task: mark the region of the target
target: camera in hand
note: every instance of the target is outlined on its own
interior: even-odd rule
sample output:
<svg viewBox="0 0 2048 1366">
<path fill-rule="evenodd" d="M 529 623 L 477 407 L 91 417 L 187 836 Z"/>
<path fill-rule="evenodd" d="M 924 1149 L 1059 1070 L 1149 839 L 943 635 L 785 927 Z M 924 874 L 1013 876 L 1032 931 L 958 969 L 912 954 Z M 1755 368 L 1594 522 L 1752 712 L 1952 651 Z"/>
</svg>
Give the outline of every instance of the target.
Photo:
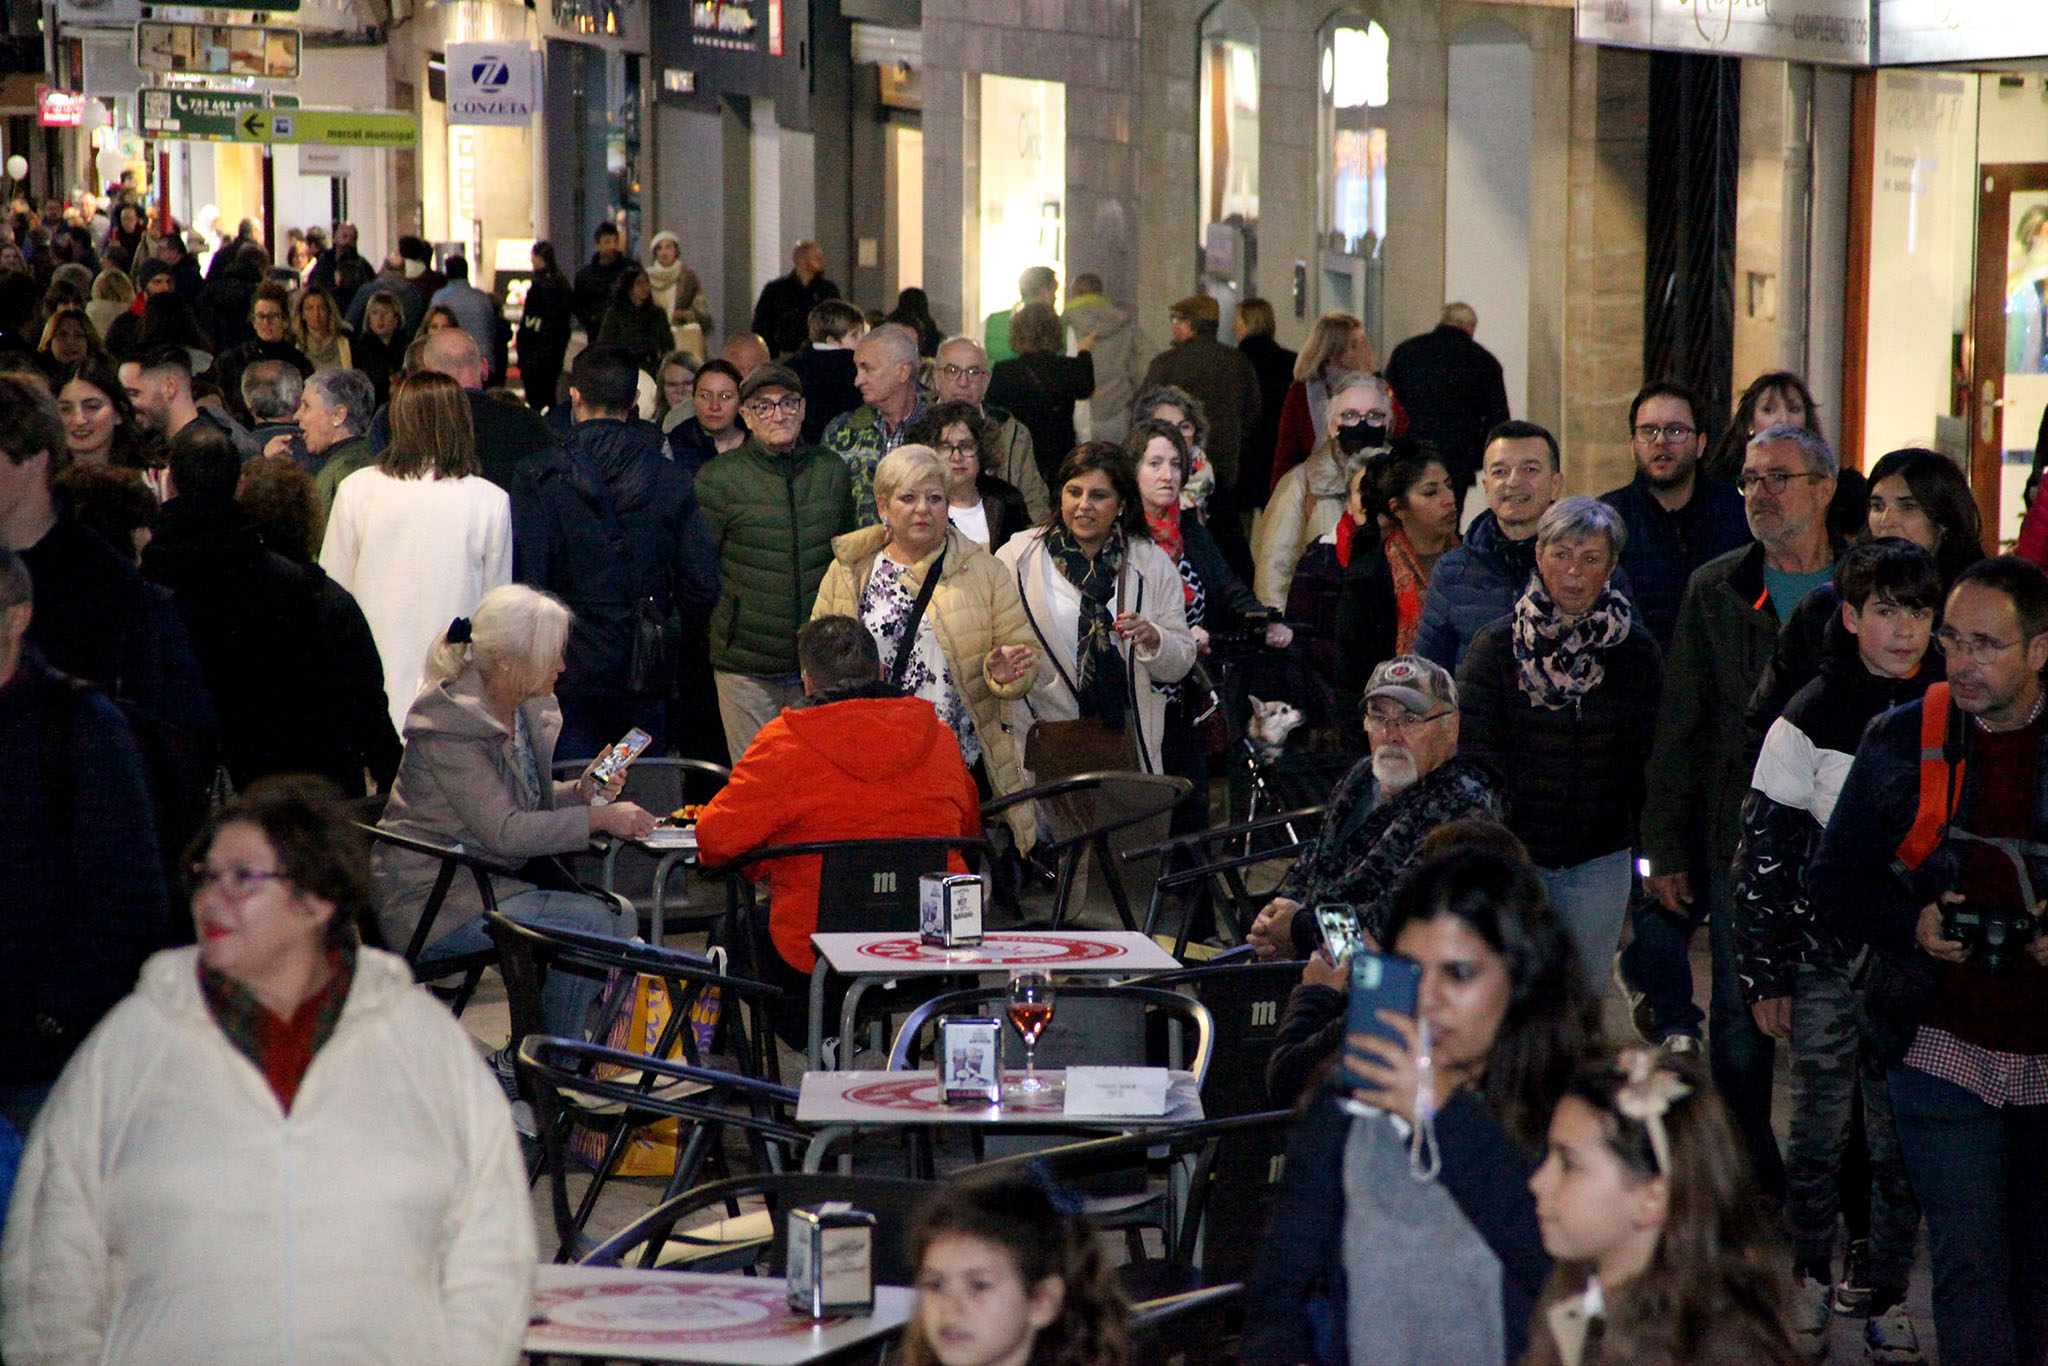
<svg viewBox="0 0 2048 1366">
<path fill-rule="evenodd" d="M 1972 960 L 1989 971 L 1996 971 L 2024 950 L 2035 937 L 2048 930 L 2048 925 L 2024 908 L 2003 908 L 1965 900 L 1959 903 L 1944 903 L 1942 907 L 1942 933 L 1944 938 L 1961 943 L 1969 949 Z"/>
</svg>

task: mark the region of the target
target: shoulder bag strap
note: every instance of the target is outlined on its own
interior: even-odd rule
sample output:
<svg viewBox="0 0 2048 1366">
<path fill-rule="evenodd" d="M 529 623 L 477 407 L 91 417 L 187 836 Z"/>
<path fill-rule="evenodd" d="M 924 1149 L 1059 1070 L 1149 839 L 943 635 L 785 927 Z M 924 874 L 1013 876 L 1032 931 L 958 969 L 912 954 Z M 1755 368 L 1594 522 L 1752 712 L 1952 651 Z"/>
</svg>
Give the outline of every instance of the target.
<svg viewBox="0 0 2048 1366">
<path fill-rule="evenodd" d="M 918 632 L 937 583 L 944 569 L 945 551 L 942 546 L 938 557 L 931 567 L 917 595 L 906 623 L 887 677 L 887 682 L 893 686 L 900 686 L 916 642 Z"/>
<path fill-rule="evenodd" d="M 1024 580 L 1023 558 L 1035 552 L 1045 554 L 1042 543 L 1026 551 L 1015 567 L 1015 573 L 1019 595 L 1029 623 L 1040 642 L 1046 656 L 1070 694 L 1078 700 L 1078 689 L 1061 664 L 1057 653 L 1038 622 L 1030 606 L 1029 595 Z"/>
</svg>

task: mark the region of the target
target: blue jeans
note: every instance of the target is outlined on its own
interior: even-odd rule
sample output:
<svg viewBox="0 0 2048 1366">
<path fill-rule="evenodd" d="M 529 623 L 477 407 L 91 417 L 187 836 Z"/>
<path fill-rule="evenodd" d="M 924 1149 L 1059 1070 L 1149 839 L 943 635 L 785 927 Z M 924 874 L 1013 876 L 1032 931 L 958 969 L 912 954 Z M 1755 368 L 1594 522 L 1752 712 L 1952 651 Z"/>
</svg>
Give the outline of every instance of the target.
<svg viewBox="0 0 2048 1366">
<path fill-rule="evenodd" d="M 1960 1087 L 1915 1068 L 1899 1064 L 1889 1071 L 1890 1097 L 1908 1175 L 1928 1223 L 1933 1273 L 1933 1309 L 1941 1362 L 1946 1366 L 2034 1366 L 2048 1358 L 2048 1161 L 2048 1106 L 1991 1107 Z"/>
<path fill-rule="evenodd" d="M 1570 934 L 1591 985 L 1603 990 L 1629 901 L 1633 877 L 1631 851 L 1623 849 L 1569 867 L 1538 870 L 1551 903 Z"/>
<path fill-rule="evenodd" d="M 559 928 L 616 939 L 630 939 L 637 927 L 620 916 L 612 903 L 580 893 L 534 889 L 499 899 L 498 911 L 512 921 L 541 928 Z M 602 978 L 557 969 L 548 972 L 542 990 L 541 1008 L 544 1026 L 550 1035 L 585 1040 L 591 1015 L 605 985 Z M 492 948 L 485 918 L 480 916 L 437 941 L 421 955 L 422 964 Z"/>
</svg>

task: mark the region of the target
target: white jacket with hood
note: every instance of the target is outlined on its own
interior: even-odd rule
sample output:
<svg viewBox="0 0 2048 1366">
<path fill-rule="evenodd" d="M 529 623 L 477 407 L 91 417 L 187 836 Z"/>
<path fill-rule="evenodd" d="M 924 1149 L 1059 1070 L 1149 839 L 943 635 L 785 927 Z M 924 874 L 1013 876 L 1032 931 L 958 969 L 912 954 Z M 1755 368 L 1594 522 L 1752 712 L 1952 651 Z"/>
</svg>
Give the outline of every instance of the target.
<svg viewBox="0 0 2048 1366">
<path fill-rule="evenodd" d="M 537 1255 L 528 1190 L 507 1102 L 460 1024 L 420 988 L 397 956 L 363 948 L 338 1026 L 311 1062 L 288 1116 L 256 1066 L 236 1049 L 209 1014 L 197 980 L 195 947 L 160 952 L 145 965 L 138 987 L 89 1036 L 61 1077 L 30 1138 L 0 1256 L 0 1351 L 12 1366 L 106 1363 L 512 1363 L 520 1357 Z"/>
</svg>

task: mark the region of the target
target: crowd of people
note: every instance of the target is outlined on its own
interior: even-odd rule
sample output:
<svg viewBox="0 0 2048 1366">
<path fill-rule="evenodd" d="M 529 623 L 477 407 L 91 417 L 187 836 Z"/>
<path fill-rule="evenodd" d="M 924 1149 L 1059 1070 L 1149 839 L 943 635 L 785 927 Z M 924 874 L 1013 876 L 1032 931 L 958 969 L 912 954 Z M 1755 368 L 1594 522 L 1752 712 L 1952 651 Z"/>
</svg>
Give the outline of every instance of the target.
<svg viewBox="0 0 2048 1366">
<path fill-rule="evenodd" d="M 489 947 L 482 895 L 460 878 L 419 935 L 438 863 L 395 842 L 362 859 L 345 820 L 464 849 L 497 867 L 496 909 L 516 921 L 626 938 L 633 921 L 547 861 L 656 823 L 589 762 L 622 734 L 733 770 L 697 824 L 706 865 L 773 842 L 983 834 L 982 806 L 1068 775 L 1123 769 L 1189 779 L 1172 832 L 1209 829 L 1224 653 L 1307 720 L 1303 741 L 1349 758 L 1315 833 L 1242 935 L 1259 959 L 1301 964 L 1265 1079 L 1271 1106 L 1297 1114 L 1274 1224 L 1245 1304 L 1246 1361 L 1797 1361 L 1824 1346 L 1831 1314 L 1858 1317 L 1874 1360 L 1922 1359 L 1904 1293 L 1924 1217 L 1943 1361 L 2040 1363 L 2048 1346 L 2048 954 L 2036 889 L 2048 873 L 2048 502 L 2030 507 L 2017 554 L 1989 558 L 1968 480 L 1947 456 L 1912 447 L 1845 471 L 1798 375 L 1761 375 L 1727 419 L 1681 383 L 1654 377 L 1615 418 L 1636 474 L 1601 497 L 1564 496 L 1569 455 L 1544 427 L 1516 417 L 1465 305 L 1379 362 L 1360 320 L 1332 313 L 1289 352 L 1263 299 L 1237 304 L 1230 345 L 1213 298 L 1175 302 L 1157 353 L 1095 275 L 1024 271 L 1016 304 L 948 337 L 914 289 L 884 315 L 843 300 L 809 241 L 728 338 L 671 233 L 638 262 L 609 223 L 572 279 L 542 241 L 516 328 L 455 257 L 408 237 L 377 270 L 347 224 L 293 235 L 279 264 L 252 222 L 218 243 L 154 228 L 133 200 L 90 198 L 0 230 L 0 868 L 0 1160 L 30 1137 L 0 1267 L 0 1342 L 9 1360 L 250 1358 L 334 1341 L 436 1343 L 433 1360 L 502 1360 L 515 1345 L 534 1252 L 503 1049 L 488 1069 L 387 948 L 450 960 Z M 947 1187 L 918 1226 L 912 1361 L 1125 1362 L 1124 1307 L 1084 1219 L 1043 1182 Z M 747 968 L 804 1000 L 814 962 L 819 859 L 773 862 Z M 1353 964 L 1326 939 L 1331 908 L 1419 973 L 1418 1009 L 1364 1035 L 1346 1022 Z M 1010 804 L 995 832 L 1003 901 L 1031 886 L 1059 805 Z M 582 1037 L 602 984 L 557 973 L 542 1003 L 548 1030 Z M 256 1176 L 223 1206 L 189 1164 L 199 1152 Z M 1790 1145 L 1774 1136 L 1772 1081 L 1780 1043 L 1790 1053 Z M 1641 1039 L 1604 1039 L 1599 1002 L 1612 979 Z M 409 1087 L 404 1127 L 374 1127 L 363 1095 Z M 1712 975 L 1701 1013 L 1690 945 L 1704 926 Z"/>
</svg>

